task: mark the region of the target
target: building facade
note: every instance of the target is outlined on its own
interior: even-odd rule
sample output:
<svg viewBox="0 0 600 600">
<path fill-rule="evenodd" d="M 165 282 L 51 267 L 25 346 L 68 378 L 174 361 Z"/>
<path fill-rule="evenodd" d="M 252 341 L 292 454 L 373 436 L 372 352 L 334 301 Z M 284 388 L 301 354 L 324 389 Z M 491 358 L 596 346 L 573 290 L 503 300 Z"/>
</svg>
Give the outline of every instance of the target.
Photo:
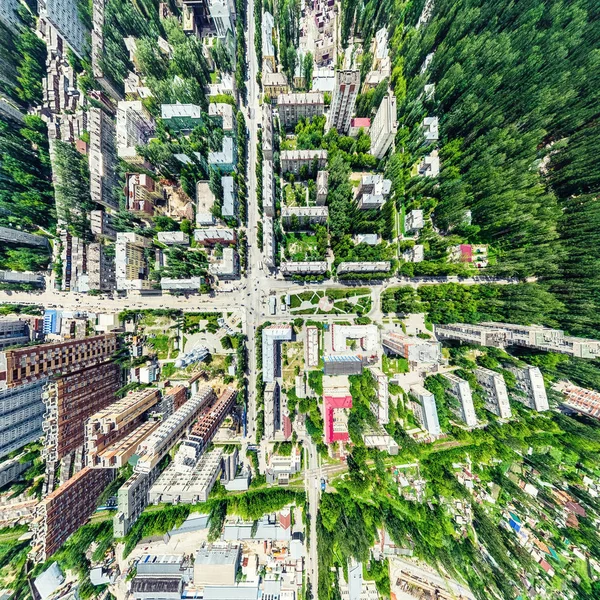
<svg viewBox="0 0 600 600">
<path fill-rule="evenodd" d="M 434 394 L 427 390 L 424 386 L 419 384 L 411 386 L 410 391 L 413 397 L 416 401 L 412 402 L 413 411 L 416 419 L 431 436 L 435 437 L 441 435 L 441 428 L 439 422 L 437 408 Z"/>
<path fill-rule="evenodd" d="M 461 419 L 467 426 L 472 427 L 477 426 L 477 419 L 473 403 L 470 385 L 467 381 L 449 373 L 442 375 L 451 386 L 445 391 L 459 402 L 459 406 L 449 406 L 455 415 Z"/>
<path fill-rule="evenodd" d="M 311 119 L 314 117 L 323 115 L 325 106 L 324 101 L 324 95 L 319 92 L 307 92 L 303 93 L 280 94 L 277 99 L 277 105 L 280 124 L 286 128 L 294 128 L 301 119 Z"/>
<path fill-rule="evenodd" d="M 504 378 L 500 373 L 481 367 L 477 367 L 474 371 L 477 380 L 483 389 L 485 401 L 485 408 L 502 419 L 509 419 L 512 415 L 506 386 Z"/>
<path fill-rule="evenodd" d="M 339 133 L 346 134 L 349 132 L 351 120 L 359 91 L 360 83 L 360 71 L 356 70 L 337 70 L 336 75 L 335 86 L 333 94 L 328 124 L 329 128 L 335 128 Z"/>
<path fill-rule="evenodd" d="M 371 154 L 379 159 L 383 158 L 386 154 L 394 141 L 397 131 L 397 116 L 396 99 L 394 93 L 389 91 L 382 101 L 375 117 L 372 122 L 370 131 L 371 143 Z"/>
<path fill-rule="evenodd" d="M 508 367 L 508 370 L 514 374 L 516 379 L 517 392 L 511 394 L 511 398 L 538 412 L 549 411 L 549 405 L 543 377 L 541 372 L 538 367 L 528 365 L 524 367 Z"/>
</svg>

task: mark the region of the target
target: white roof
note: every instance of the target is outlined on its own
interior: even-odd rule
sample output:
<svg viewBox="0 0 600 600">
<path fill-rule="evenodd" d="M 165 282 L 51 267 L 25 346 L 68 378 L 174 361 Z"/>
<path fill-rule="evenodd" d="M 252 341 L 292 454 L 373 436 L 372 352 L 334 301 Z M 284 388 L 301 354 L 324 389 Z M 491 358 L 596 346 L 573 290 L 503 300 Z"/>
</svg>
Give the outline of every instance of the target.
<svg viewBox="0 0 600 600">
<path fill-rule="evenodd" d="M 183 104 L 178 103 L 174 104 L 161 104 L 161 119 L 168 119 L 176 117 L 184 117 L 197 119 L 201 119 L 201 107 L 193 104 Z"/>
</svg>

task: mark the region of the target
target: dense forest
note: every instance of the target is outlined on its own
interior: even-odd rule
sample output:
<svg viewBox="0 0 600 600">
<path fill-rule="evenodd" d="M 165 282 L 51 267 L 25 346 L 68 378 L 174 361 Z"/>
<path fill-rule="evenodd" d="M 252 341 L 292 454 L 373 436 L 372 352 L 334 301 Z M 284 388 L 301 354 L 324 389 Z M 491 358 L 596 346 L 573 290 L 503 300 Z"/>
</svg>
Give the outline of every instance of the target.
<svg viewBox="0 0 600 600">
<path fill-rule="evenodd" d="M 398 100 L 399 133 L 396 142 L 396 153 L 388 160 L 388 173 L 393 176 L 397 200 L 410 208 L 431 197 L 434 223 L 441 231 L 460 233 L 473 242 L 491 243 L 498 252 L 498 262 L 491 269 L 500 275 L 539 277 L 559 301 L 556 317 L 571 334 L 600 335 L 597 314 L 600 304 L 600 214 L 598 170 L 593 165 L 593 144 L 599 137 L 598 102 L 600 6 L 591 0 L 576 0 L 566 5 L 558 1 L 529 0 L 517 3 L 506 0 L 490 3 L 479 0 L 436 0 L 428 23 L 418 23 L 425 0 L 403 3 L 398 1 L 368 2 L 362 5 L 355 0 L 342 1 L 342 37 L 345 44 L 356 32 L 363 39 L 365 50 L 379 27 L 388 26 L 392 62 L 391 86 Z M 426 115 L 440 118 L 440 153 L 442 169 L 437 180 L 410 177 L 410 169 L 418 158 L 428 152 L 419 126 Z M 424 95 L 425 84 L 435 84 L 434 96 Z M 472 211 L 472 226 L 465 219 L 466 211 Z M 424 61 L 429 54 L 431 59 L 426 69 Z"/>
</svg>

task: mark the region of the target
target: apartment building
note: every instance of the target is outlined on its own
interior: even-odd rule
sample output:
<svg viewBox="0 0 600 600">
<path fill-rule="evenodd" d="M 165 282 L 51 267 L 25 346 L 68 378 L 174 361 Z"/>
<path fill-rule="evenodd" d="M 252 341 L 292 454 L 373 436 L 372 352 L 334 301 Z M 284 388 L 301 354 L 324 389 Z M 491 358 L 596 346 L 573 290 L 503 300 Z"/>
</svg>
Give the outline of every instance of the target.
<svg viewBox="0 0 600 600">
<path fill-rule="evenodd" d="M 505 381 L 503 376 L 499 373 L 483 367 L 477 367 L 474 371 L 477 380 L 483 389 L 486 409 L 499 417 L 503 419 L 509 419 L 512 415 Z"/>
<path fill-rule="evenodd" d="M 423 210 L 413 210 L 405 215 L 405 222 L 404 224 L 406 234 L 415 234 L 419 232 L 424 226 L 424 215 Z"/>
<path fill-rule="evenodd" d="M 116 334 L 109 333 L 82 339 L 72 340 L 4 351 L 0 353 L 0 389 L 11 388 L 23 384 L 41 380 L 53 375 L 65 375 L 84 368 L 88 368 L 107 361 L 112 354 L 117 350 L 118 342 Z"/>
<path fill-rule="evenodd" d="M 198 125 L 202 124 L 202 110 L 200 106 L 193 104 L 185 104 L 177 103 L 175 104 L 161 104 L 161 118 L 170 129 L 177 132 L 185 131 L 190 132 Z"/>
<path fill-rule="evenodd" d="M 97 500 L 101 493 L 112 480 L 115 472 L 111 469 L 93 469 L 86 467 L 75 475 L 41 501 L 36 510 L 36 514 L 32 523 L 33 535 L 31 555 L 35 562 L 42 562 L 56 552 L 68 538 L 72 534 L 88 520 L 95 510 Z"/>
<path fill-rule="evenodd" d="M 143 106 L 141 100 L 134 101 L 119 101 L 117 108 L 117 125 L 116 129 L 117 143 L 117 153 L 120 158 L 132 164 L 143 164 L 145 159 L 137 154 L 136 146 L 148 144 L 149 139 L 153 136 L 155 129 L 155 121 Z"/>
<path fill-rule="evenodd" d="M 0 459 L 27 444 L 40 438 L 42 434 L 42 426 L 45 408 L 42 399 L 44 380 L 40 380 L 8 389 L 0 390 Z"/>
<path fill-rule="evenodd" d="M 353 354 L 335 355 L 326 355 L 323 356 L 323 362 L 324 366 L 323 371 L 326 376 L 340 376 L 357 375 L 362 373 L 363 365 L 362 359 L 358 356 Z"/>
<path fill-rule="evenodd" d="M 21 21 L 18 15 L 18 9 L 20 5 L 19 0 L 0 0 L 0 20 L 6 27 L 10 29 L 16 34 L 20 32 Z"/>
<path fill-rule="evenodd" d="M 301 119 L 311 119 L 314 117 L 323 115 L 325 106 L 323 93 L 317 92 L 307 92 L 305 93 L 300 93 L 280 94 L 277 99 L 277 105 L 280 124 L 287 128 L 294 128 Z"/>
<path fill-rule="evenodd" d="M 149 473 L 135 472 L 131 476 L 119 489 L 117 495 L 117 513 L 113 519 L 113 528 L 115 537 L 123 537 L 128 533 L 132 526 L 148 504 L 149 500 L 149 491 L 152 485 L 158 476 L 158 470 L 155 466 Z"/>
<path fill-rule="evenodd" d="M 117 210 L 119 206 L 114 190 L 119 184 L 116 139 L 116 129 L 113 119 L 99 107 L 89 107 L 88 112 L 89 141 L 88 159 L 90 178 L 90 193 L 92 201 L 109 208 Z"/>
<path fill-rule="evenodd" d="M 353 262 L 343 262 L 338 265 L 337 270 L 337 275 L 343 275 L 349 273 L 386 273 L 390 271 L 391 267 L 391 262 L 387 261 L 376 261 L 372 262 L 358 261 Z"/>
<path fill-rule="evenodd" d="M 268 217 L 275 217 L 275 191 L 274 182 L 273 161 L 268 159 L 263 160 L 262 169 L 262 182 L 263 186 L 262 195 L 262 201 L 263 213 Z"/>
<path fill-rule="evenodd" d="M 555 386 L 563 395 L 563 400 L 562 404 L 567 408 L 586 415 L 596 419 L 600 419 L 600 392 L 594 390 L 586 389 L 568 382 L 561 382 Z"/>
<path fill-rule="evenodd" d="M 275 71 L 276 67 L 274 43 L 273 40 L 273 36 L 276 35 L 274 16 L 269 11 L 265 10 L 262 16 L 262 55 L 263 65 L 269 64 L 271 71 Z M 266 71 L 269 69 L 263 69 Z"/>
<path fill-rule="evenodd" d="M 262 350 L 263 372 L 262 377 L 264 383 L 270 383 L 274 381 L 277 375 L 279 364 L 279 343 L 285 341 L 291 341 L 293 332 L 291 325 L 270 325 L 262 329 Z"/>
<path fill-rule="evenodd" d="M 280 420 L 281 416 L 280 405 L 280 389 L 277 381 L 273 381 L 265 384 L 264 395 L 264 425 L 265 439 L 271 441 L 275 439 L 275 434 L 280 428 Z"/>
<path fill-rule="evenodd" d="M 110 214 L 103 210 L 95 210 L 90 212 L 89 216 L 91 232 L 98 238 L 106 238 L 112 240 L 116 240 L 116 231 L 114 227 L 114 217 Z"/>
<path fill-rule="evenodd" d="M 441 435 L 441 428 L 439 422 L 437 408 L 434 394 L 429 391 L 421 384 L 411 385 L 410 392 L 415 400 L 411 402 L 414 414 L 416 419 L 431 436 L 435 437 Z"/>
<path fill-rule="evenodd" d="M 383 99 L 371 124 L 370 132 L 371 142 L 371 146 L 370 153 L 378 159 L 384 158 L 393 143 L 397 132 L 397 113 L 396 98 L 392 91 L 388 91 L 388 93 Z"/>
<path fill-rule="evenodd" d="M 323 403 L 324 417 L 325 443 L 330 444 L 336 442 L 346 442 L 349 440 L 348 426 L 348 420 L 349 412 L 352 407 L 352 397 L 349 392 L 341 390 L 334 392 L 324 389 Z"/>
<path fill-rule="evenodd" d="M 310 224 L 323 224 L 327 222 L 329 211 L 327 206 L 311 206 L 291 207 L 283 206 L 281 209 L 281 217 L 284 225 L 289 225 L 296 220 L 298 224 L 302 226 Z"/>
<path fill-rule="evenodd" d="M 265 102 L 262 107 L 262 145 L 263 159 L 272 161 L 273 157 L 274 131 L 273 133 L 273 112 L 271 104 Z"/>
<path fill-rule="evenodd" d="M 225 0 L 209 0 L 208 7 L 211 21 L 216 31 L 218 38 L 222 40 L 226 39 L 228 35 L 232 35 L 234 30 L 235 13 L 232 4 Z"/>
<path fill-rule="evenodd" d="M 329 117 L 328 128 L 335 128 L 340 134 L 347 134 L 350 128 L 350 124 L 359 90 L 360 82 L 360 70 L 337 70 L 335 84 Z"/>
<path fill-rule="evenodd" d="M 282 264 L 280 268 L 281 273 L 285 276 L 302 275 L 322 275 L 326 273 L 327 269 L 327 261 L 290 261 Z"/>
<path fill-rule="evenodd" d="M 126 173 L 126 192 L 127 210 L 132 213 L 140 217 L 152 217 L 155 210 L 155 204 L 164 198 L 163 187 L 147 174 L 143 173 Z"/>
<path fill-rule="evenodd" d="M 289 86 L 286 75 L 281 72 L 265 72 L 262 79 L 263 83 L 263 88 L 264 94 L 274 99 L 277 95 L 289 92 Z"/>
<path fill-rule="evenodd" d="M 87 248 L 87 283 L 89 290 L 111 291 L 116 288 L 115 267 L 113 259 L 106 254 L 104 244 L 100 243 L 90 243 Z"/>
<path fill-rule="evenodd" d="M 161 424 L 159 428 L 155 431 L 139 445 L 137 452 L 139 458 L 135 468 L 136 472 L 147 474 L 151 472 L 161 459 L 194 422 L 204 407 L 213 402 L 215 395 L 211 387 L 203 387 L 178 410 Z"/>
<path fill-rule="evenodd" d="M 367 210 L 374 209 L 378 210 L 382 207 L 390 193 L 392 184 L 391 180 L 386 179 L 380 174 L 371 174 L 362 176 L 361 181 L 356 193 L 356 199 L 358 202 L 358 208 L 362 210 Z"/>
<path fill-rule="evenodd" d="M 437 141 L 439 138 L 439 121 L 438 117 L 434 116 L 435 117 L 425 117 L 422 123 L 422 129 L 425 140 L 429 142 L 433 141 Z"/>
<path fill-rule="evenodd" d="M 58 32 L 77 56 L 81 58 L 85 55 L 88 45 L 86 38 L 88 33 L 84 25 L 79 16 L 78 6 L 76 0 L 46 0 L 40 3 L 40 17 L 48 21 Z"/>
<path fill-rule="evenodd" d="M 87 457 L 87 464 L 92 467 L 110 468 L 116 466 L 111 464 L 105 464 L 104 450 L 133 431 L 140 425 L 149 412 L 160 400 L 160 394 L 158 389 L 149 388 L 132 392 L 123 398 L 106 405 L 100 410 L 91 414 L 85 425 L 85 450 Z"/>
<path fill-rule="evenodd" d="M 213 262 L 210 263 L 208 267 L 209 273 L 221 279 L 232 279 L 237 277 L 239 273 L 239 256 L 234 248 L 229 247 L 223 249 L 221 258 L 217 259 L 213 257 Z"/>
<path fill-rule="evenodd" d="M 131 232 L 118 232 L 115 248 L 115 258 L 116 284 L 117 290 L 138 290 L 138 291 L 151 289 L 152 283 L 148 280 L 149 272 L 149 267 L 145 251 L 150 249 L 152 244 L 150 240 L 135 233 Z"/>
<path fill-rule="evenodd" d="M 371 410 L 376 417 L 380 426 L 389 423 L 389 401 L 388 380 L 387 376 L 380 368 L 372 366 L 368 368 L 377 386 L 377 401 L 371 404 Z"/>
<path fill-rule="evenodd" d="M 317 367 L 319 362 L 319 329 L 315 326 L 307 326 L 305 330 L 305 340 L 304 344 L 305 348 L 305 363 L 307 367 Z"/>
<path fill-rule="evenodd" d="M 276 242 L 274 234 L 274 229 L 273 218 L 268 216 L 263 216 L 263 245 L 262 250 L 264 263 L 270 268 L 275 268 L 275 262 Z"/>
<path fill-rule="evenodd" d="M 281 169 L 282 173 L 291 172 L 297 175 L 304 166 L 311 170 L 312 168 L 315 172 L 326 167 L 328 154 L 326 150 L 316 149 L 318 150 L 285 150 L 280 152 Z"/>
<path fill-rule="evenodd" d="M 563 353 L 579 358 L 592 359 L 600 357 L 600 341 L 591 339 L 569 336 L 565 336 L 564 331 L 552 329 L 537 325 L 528 326 L 496 322 L 485 322 L 478 325 L 471 325 L 459 323 L 435 326 L 436 336 L 485 346 L 504 347 L 514 345 L 532 348 L 544 351 Z"/>
<path fill-rule="evenodd" d="M 216 244 L 227 245 L 235 244 L 237 238 L 235 230 L 221 227 L 197 229 L 194 232 L 194 240 L 203 246 L 211 246 Z"/>
<path fill-rule="evenodd" d="M 49 248 L 49 243 L 47 238 L 40 235 L 36 235 L 8 227 L 0 227 L 0 242 L 6 242 L 15 244 L 40 247 L 45 248 Z"/>
<path fill-rule="evenodd" d="M 382 345 L 394 354 L 401 356 L 412 363 L 419 363 L 432 364 L 441 362 L 441 344 L 435 341 L 408 336 L 402 333 L 393 332 L 385 332 L 382 337 Z"/>
<path fill-rule="evenodd" d="M 121 368 L 116 364 L 109 362 L 107 356 L 103 364 L 87 367 L 76 372 L 50 380 L 45 387 L 42 398 L 46 409 L 43 426 L 45 441 L 41 454 L 47 462 L 56 462 L 83 445 L 85 441 L 86 420 L 97 411 L 102 409 L 114 401 L 116 392 L 121 386 Z"/>
<path fill-rule="evenodd" d="M 524 367 L 508 367 L 507 370 L 514 374 L 516 379 L 517 392 L 511 394 L 511 398 L 538 412 L 549 411 L 549 405 L 543 377 L 542 373 L 538 367 L 528 365 Z"/>
<path fill-rule="evenodd" d="M 471 389 L 469 383 L 465 380 L 453 374 L 450 373 L 442 375 L 451 386 L 445 391 L 459 402 L 459 407 L 450 406 L 454 414 L 464 422 L 468 427 L 474 427 L 478 424 L 473 403 Z"/>
<path fill-rule="evenodd" d="M 317 190 L 316 191 L 316 204 L 320 206 L 324 205 L 326 202 L 328 191 L 328 172 L 322 170 L 317 172 L 316 183 Z"/>
<path fill-rule="evenodd" d="M 0 318 L 0 350 L 12 346 L 23 344 L 27 344 L 30 340 L 30 331 L 29 324 L 26 320 L 14 319 Z"/>
</svg>

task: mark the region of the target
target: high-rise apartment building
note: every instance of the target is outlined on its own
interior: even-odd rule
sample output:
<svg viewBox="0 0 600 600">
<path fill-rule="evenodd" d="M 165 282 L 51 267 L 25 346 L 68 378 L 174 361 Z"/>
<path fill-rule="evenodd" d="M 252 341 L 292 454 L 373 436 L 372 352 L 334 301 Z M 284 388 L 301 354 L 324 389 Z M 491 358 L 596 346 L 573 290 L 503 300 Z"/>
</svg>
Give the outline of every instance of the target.
<svg viewBox="0 0 600 600">
<path fill-rule="evenodd" d="M 377 401 L 371 404 L 371 410 L 376 417 L 380 425 L 384 425 L 389 423 L 389 401 L 388 378 L 382 370 L 377 367 L 369 367 L 371 374 L 377 385 Z"/>
<path fill-rule="evenodd" d="M 118 342 L 116 334 L 109 333 L 86 338 L 3 351 L 0 355 L 0 389 L 12 388 L 22 384 L 38 381 L 54 375 L 64 375 L 105 362 L 117 350 Z"/>
<path fill-rule="evenodd" d="M 359 92 L 360 80 L 360 70 L 336 70 L 335 84 L 329 117 L 328 127 L 337 129 L 339 133 L 346 134 L 349 132 L 351 119 L 353 114 L 357 96 Z"/>
<path fill-rule="evenodd" d="M 88 128 L 90 140 L 88 155 L 90 178 L 90 193 L 92 201 L 109 208 L 118 209 L 118 201 L 116 195 L 112 192 L 119 183 L 118 174 L 118 161 L 116 153 L 116 128 L 112 117 L 98 107 L 90 107 L 88 111 Z"/>
<path fill-rule="evenodd" d="M 483 387 L 485 403 L 485 408 L 502 419 L 509 419 L 512 415 L 506 386 L 504 378 L 501 373 L 482 367 L 478 367 L 474 371 L 478 383 Z"/>
<path fill-rule="evenodd" d="M 29 325 L 27 321 L 16 319 L 0 319 L 0 350 L 9 347 L 30 342 Z"/>
<path fill-rule="evenodd" d="M 531 408 L 539 412 L 549 410 L 549 405 L 542 373 L 538 367 L 528 365 L 522 368 L 518 367 L 508 367 L 508 370 L 515 375 L 518 393 L 512 393 L 511 396 L 514 400 L 518 401 Z"/>
<path fill-rule="evenodd" d="M 478 325 L 474 325 L 459 323 L 435 326 L 435 333 L 438 338 L 455 340 L 487 346 L 502 347 L 514 345 L 532 348 L 544 351 L 562 353 L 579 358 L 590 359 L 600 358 L 600 341 L 591 339 L 570 336 L 566 336 L 563 331 L 551 329 L 538 325 L 528 326 L 495 322 L 485 322 Z"/>
<path fill-rule="evenodd" d="M 67 375 L 49 380 L 42 396 L 46 409 L 43 427 L 45 434 L 45 444 L 42 452 L 45 459 L 49 462 L 58 461 L 79 447 L 83 446 L 85 439 L 85 424 L 87 419 L 97 411 L 107 406 L 115 400 L 115 393 L 121 386 L 121 370 L 119 366 L 109 361 L 108 356 L 103 364 L 88 367 Z"/>
<path fill-rule="evenodd" d="M 467 426 L 472 427 L 477 426 L 477 419 L 473 403 L 471 389 L 469 383 L 465 380 L 450 373 L 442 375 L 451 386 L 445 391 L 459 402 L 459 407 L 450 407 L 453 413 L 464 422 Z"/>
<path fill-rule="evenodd" d="M 119 101 L 117 111 L 117 124 L 116 128 L 117 144 L 117 153 L 120 158 L 132 164 L 142 164 L 145 160 L 137 154 L 136 146 L 146 144 L 154 133 L 155 127 L 155 123 L 153 119 L 143 106 L 141 101 Z"/>
<path fill-rule="evenodd" d="M 158 389 L 151 388 L 132 392 L 123 398 L 107 405 L 99 411 L 91 414 L 85 425 L 85 449 L 87 457 L 87 464 L 92 467 L 98 467 L 111 468 L 119 465 L 113 463 L 117 455 L 106 451 L 111 445 L 128 435 L 141 425 L 144 417 L 160 400 L 160 393 Z M 131 448 L 131 454 L 137 448 Z"/>
<path fill-rule="evenodd" d="M 416 400 L 411 403 L 413 410 L 416 419 L 431 436 L 438 436 L 442 433 L 439 422 L 437 408 L 434 394 L 426 389 L 422 384 L 416 384 L 411 386 L 410 391 L 412 395 Z"/>
<path fill-rule="evenodd" d="M 36 510 L 36 514 L 32 523 L 33 535 L 31 555 L 36 562 L 42 562 L 57 551 L 67 539 L 74 532 L 88 520 L 95 510 L 98 497 L 113 478 L 115 472 L 111 469 L 104 469 L 98 470 L 85 467 L 41 501 Z"/>
<path fill-rule="evenodd" d="M 68 44 L 75 54 L 82 58 L 86 51 L 88 46 L 86 36 L 88 32 L 79 16 L 77 0 L 40 0 L 39 5 L 40 17 L 46 20 L 56 29 L 59 34 Z"/>
<path fill-rule="evenodd" d="M 388 151 L 394 140 L 397 133 L 397 118 L 396 97 L 390 90 L 384 97 L 372 122 L 370 131 L 371 143 L 370 153 L 374 156 L 379 159 L 383 158 Z"/>
<path fill-rule="evenodd" d="M 0 458 L 5 456 L 27 444 L 40 438 L 42 434 L 42 426 L 45 408 L 41 398 L 44 385 L 44 381 L 42 380 L 0 391 Z"/>
</svg>

